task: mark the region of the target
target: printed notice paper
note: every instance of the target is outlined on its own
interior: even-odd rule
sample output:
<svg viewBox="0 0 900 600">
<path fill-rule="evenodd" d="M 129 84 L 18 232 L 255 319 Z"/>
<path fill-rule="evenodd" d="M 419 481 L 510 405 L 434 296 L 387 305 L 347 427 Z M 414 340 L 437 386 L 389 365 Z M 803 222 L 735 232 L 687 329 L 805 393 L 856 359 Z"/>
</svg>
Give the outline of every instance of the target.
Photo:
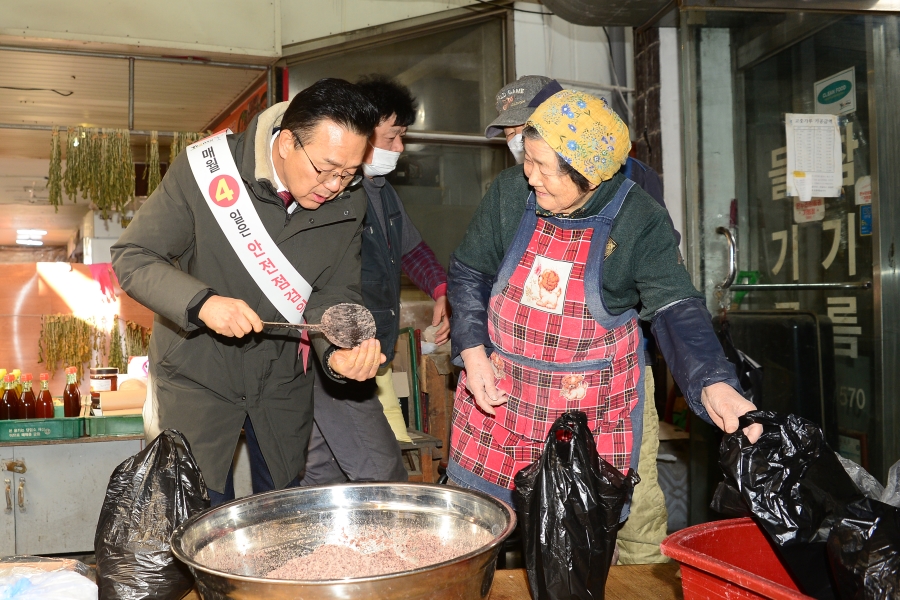
<svg viewBox="0 0 900 600">
<path fill-rule="evenodd" d="M 814 197 L 840 197 L 843 177 L 841 143 L 837 115 L 787 113 L 786 118 L 787 168 L 786 192 L 788 196 L 796 197 L 801 201 L 808 202 Z"/>
</svg>

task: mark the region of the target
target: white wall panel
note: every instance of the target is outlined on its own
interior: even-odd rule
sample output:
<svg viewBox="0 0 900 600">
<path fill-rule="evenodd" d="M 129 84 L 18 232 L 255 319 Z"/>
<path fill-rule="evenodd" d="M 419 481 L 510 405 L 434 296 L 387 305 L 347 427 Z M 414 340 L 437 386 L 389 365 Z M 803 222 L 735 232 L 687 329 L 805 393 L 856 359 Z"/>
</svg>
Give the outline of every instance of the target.
<svg viewBox="0 0 900 600">
<path fill-rule="evenodd" d="M 681 249 L 683 256 L 685 251 L 685 232 L 682 160 L 682 147 L 681 102 L 678 32 L 676 28 L 659 28 L 660 76 L 660 116 L 663 169 L 663 182 L 666 205 L 677 231 L 682 233 Z"/>
<path fill-rule="evenodd" d="M 446 1 L 416 0 L 281 0 L 281 41 L 284 46 L 389 23 L 458 8 L 478 3 L 477 0 L 454 0 Z"/>
<path fill-rule="evenodd" d="M 238 0 L 157 0 L 153 2 L 118 0 L 31 0 L 24 2 L 13 0 L 0 0 L 0 36 L 40 40 L 58 40 L 184 50 L 196 53 L 222 53 L 255 57 L 279 57 L 281 52 L 281 0 L 256 0 L 251 2 Z"/>
<path fill-rule="evenodd" d="M 603 28 L 574 25 L 554 16 L 543 16 L 531 13 L 547 10 L 540 5 L 518 1 L 515 6 L 522 11 L 532 12 L 514 12 L 516 78 L 526 75 L 543 75 L 556 78 L 606 85 L 613 83 L 606 37 Z"/>
</svg>

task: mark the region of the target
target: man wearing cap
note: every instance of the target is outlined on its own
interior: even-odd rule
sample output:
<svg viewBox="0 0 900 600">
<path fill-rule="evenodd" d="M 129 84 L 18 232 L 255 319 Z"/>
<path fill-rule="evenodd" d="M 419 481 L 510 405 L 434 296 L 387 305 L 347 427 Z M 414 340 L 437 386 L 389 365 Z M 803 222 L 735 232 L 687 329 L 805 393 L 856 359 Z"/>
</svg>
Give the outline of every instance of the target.
<svg viewBox="0 0 900 600">
<path fill-rule="evenodd" d="M 517 164 L 521 165 L 524 159 L 524 149 L 522 133 L 526 120 L 543 101 L 563 89 L 557 81 L 543 76 L 526 75 L 501 89 L 496 97 L 497 118 L 486 127 L 484 136 L 490 139 L 502 135 L 506 136 L 507 144 Z M 661 181 L 657 172 L 648 165 L 633 157 L 629 156 L 619 172 L 633 181 L 665 208 L 665 203 Z M 680 244 L 681 235 L 674 227 L 670 215 L 669 221 L 676 239 L 676 244 Z"/>
<path fill-rule="evenodd" d="M 733 366 L 726 360 L 712 327 L 709 315 L 683 264 L 664 208 L 620 172 L 631 146 L 627 128 L 605 101 L 581 92 L 561 89 L 536 107 L 525 122 L 523 166 L 504 170 L 487 191 L 449 265 L 449 296 L 454 312 L 451 356 L 466 367 L 457 387 L 448 471 L 451 482 L 511 501 L 515 474 L 540 456 L 550 424 L 566 410 L 585 412 L 601 457 L 621 471 L 645 468 L 639 462 L 646 397 L 644 359 L 638 320 L 650 321 L 662 351 L 693 412 L 731 433 L 739 427 L 739 417 L 755 407 L 742 397 Z M 514 91 L 501 99 L 511 110 L 528 109 L 522 93 Z M 744 431 L 754 442 L 762 429 L 755 424 Z"/>
</svg>

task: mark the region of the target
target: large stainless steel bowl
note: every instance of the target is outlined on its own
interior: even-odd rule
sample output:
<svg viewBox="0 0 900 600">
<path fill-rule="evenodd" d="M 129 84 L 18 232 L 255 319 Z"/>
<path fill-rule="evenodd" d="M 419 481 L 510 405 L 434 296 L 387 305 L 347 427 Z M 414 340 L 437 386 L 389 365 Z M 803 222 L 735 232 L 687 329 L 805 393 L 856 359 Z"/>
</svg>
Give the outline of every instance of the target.
<svg viewBox="0 0 900 600">
<path fill-rule="evenodd" d="M 171 542 L 173 554 L 189 566 L 195 577 L 203 600 L 300 599 L 306 600 L 368 598 L 383 600 L 427 598 L 431 600 L 485 598 L 489 592 L 501 543 L 515 529 L 516 515 L 508 505 L 484 494 L 447 486 L 426 484 L 350 484 L 274 491 L 234 501 L 198 515 L 175 530 Z M 462 543 L 482 536 L 490 541 L 472 551 L 448 561 L 400 573 L 363 578 L 309 581 L 270 579 L 263 575 L 283 563 L 288 555 L 304 555 L 320 545 L 374 525 L 393 531 L 419 531 Z"/>
</svg>

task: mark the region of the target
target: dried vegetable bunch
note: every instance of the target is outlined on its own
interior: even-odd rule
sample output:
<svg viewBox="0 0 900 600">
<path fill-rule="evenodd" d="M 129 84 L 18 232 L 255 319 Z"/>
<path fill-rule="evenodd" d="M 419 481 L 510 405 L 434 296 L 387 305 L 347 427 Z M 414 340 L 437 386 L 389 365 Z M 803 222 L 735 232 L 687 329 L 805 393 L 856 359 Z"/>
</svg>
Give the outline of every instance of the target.
<svg viewBox="0 0 900 600">
<path fill-rule="evenodd" d="M 180 153 L 188 146 L 208 135 L 208 132 L 174 132 L 173 142 L 170 147 L 170 153 L 169 164 L 171 165 Z"/>
<path fill-rule="evenodd" d="M 145 177 L 148 181 L 147 196 L 150 196 L 154 190 L 158 187 L 161 181 L 161 172 L 159 148 L 158 136 L 158 132 L 152 130 L 151 135 L 149 153 L 148 166 L 144 173 Z"/>
<path fill-rule="evenodd" d="M 84 364 L 89 363 L 93 355 L 96 344 L 94 328 L 89 322 L 71 315 L 59 315 L 42 315 L 41 331 L 39 339 L 39 362 L 45 364 L 53 376 L 60 367 L 73 366 L 77 367 L 79 381 L 82 377 Z"/>
<path fill-rule="evenodd" d="M 59 133 L 59 128 L 54 126 L 52 130 L 51 139 L 51 154 L 49 171 L 47 187 L 49 191 L 49 201 L 58 213 L 58 208 L 62 201 L 62 176 L 61 153 L 61 145 Z"/>
<path fill-rule="evenodd" d="M 129 130 L 87 128 L 79 126 L 66 128 L 66 169 L 62 171 L 61 141 L 58 127 L 53 128 L 51 138 L 51 157 L 48 185 L 50 192 L 50 202 L 57 210 L 62 203 L 62 191 L 76 203 L 79 196 L 90 201 L 101 213 L 102 219 L 108 219 L 111 213 L 117 212 L 124 218 L 125 210 L 135 195 L 135 171 Z M 148 155 L 148 168 L 145 173 L 148 183 L 148 196 L 161 183 L 161 174 L 158 132 L 152 130 Z M 174 132 L 170 152 L 169 165 L 189 145 L 205 137 L 209 132 Z"/>
<path fill-rule="evenodd" d="M 109 351 L 106 366 L 118 368 L 120 373 L 125 373 L 127 370 L 127 357 L 124 352 L 123 343 L 123 337 L 120 330 L 119 319 L 117 315 L 110 330 L 109 341 Z"/>
<path fill-rule="evenodd" d="M 84 364 L 115 367 L 122 372 L 127 371 L 127 361 L 129 356 L 146 356 L 149 349 L 150 330 L 130 321 L 124 323 L 124 335 L 117 315 L 109 326 L 104 317 L 99 324 L 95 319 L 87 320 L 71 315 L 43 315 L 39 343 L 39 362 L 45 364 L 53 375 L 60 367 L 77 366 L 81 379 Z"/>
<path fill-rule="evenodd" d="M 76 202 L 78 195 L 90 200 L 101 212 L 101 217 L 107 220 L 112 212 L 124 214 L 125 208 L 134 196 L 134 165 L 129 130 L 119 129 L 95 129 L 76 127 L 67 129 L 66 171 L 63 178 L 66 194 Z"/>
<path fill-rule="evenodd" d="M 125 334 L 125 352 L 126 356 L 147 356 L 149 352 L 149 347 L 151 330 L 145 328 L 137 323 L 130 321 L 126 321 Z"/>
</svg>

